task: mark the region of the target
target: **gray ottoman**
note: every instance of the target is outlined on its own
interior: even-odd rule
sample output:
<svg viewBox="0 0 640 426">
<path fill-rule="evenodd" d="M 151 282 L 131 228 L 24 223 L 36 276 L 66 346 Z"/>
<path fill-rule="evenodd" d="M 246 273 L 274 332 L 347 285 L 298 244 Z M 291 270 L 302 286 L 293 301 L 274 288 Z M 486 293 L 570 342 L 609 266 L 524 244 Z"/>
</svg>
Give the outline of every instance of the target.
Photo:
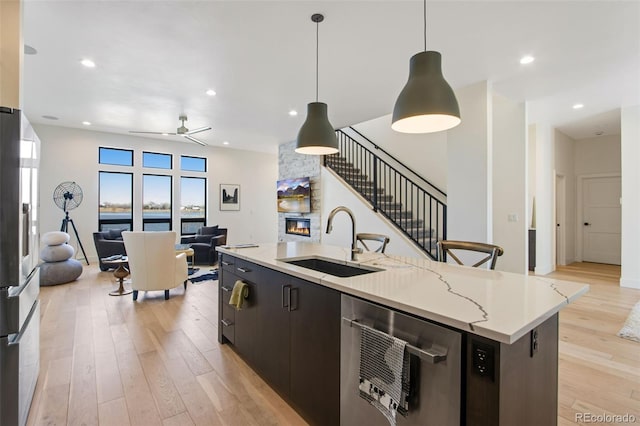
<svg viewBox="0 0 640 426">
<path fill-rule="evenodd" d="M 64 232 L 56 231 L 44 234 L 42 238 L 42 247 L 40 253 L 40 258 L 45 262 L 40 265 L 40 286 L 46 286 L 67 283 L 75 280 L 81 275 L 83 268 L 80 262 L 71 258 L 74 254 L 74 248 L 67 244 L 70 238 L 68 234 Z"/>
</svg>

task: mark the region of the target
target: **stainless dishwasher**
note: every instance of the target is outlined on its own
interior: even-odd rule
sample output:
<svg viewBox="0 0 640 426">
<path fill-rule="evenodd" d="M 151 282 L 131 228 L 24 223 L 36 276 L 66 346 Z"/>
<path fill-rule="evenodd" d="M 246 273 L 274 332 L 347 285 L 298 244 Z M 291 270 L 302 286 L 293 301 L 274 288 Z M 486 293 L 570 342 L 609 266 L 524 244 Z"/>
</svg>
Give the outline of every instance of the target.
<svg viewBox="0 0 640 426">
<path fill-rule="evenodd" d="M 361 326 L 370 327 L 388 334 L 407 342 L 405 355 L 410 357 L 410 387 L 409 408 L 406 416 L 397 415 L 397 425 L 402 426 L 418 425 L 423 426 L 437 426 L 460 425 L 461 397 L 461 333 L 351 296 L 342 295 L 341 304 L 342 323 L 341 328 L 341 388 L 340 403 L 341 426 L 386 426 L 390 423 L 379 411 L 359 395 L 360 346 Z"/>
</svg>

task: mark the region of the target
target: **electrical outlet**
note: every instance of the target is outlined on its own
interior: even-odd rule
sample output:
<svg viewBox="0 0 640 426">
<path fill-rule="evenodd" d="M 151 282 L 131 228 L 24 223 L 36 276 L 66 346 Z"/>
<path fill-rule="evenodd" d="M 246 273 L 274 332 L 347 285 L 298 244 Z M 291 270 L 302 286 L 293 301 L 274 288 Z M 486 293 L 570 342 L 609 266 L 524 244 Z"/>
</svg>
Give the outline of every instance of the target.
<svg viewBox="0 0 640 426">
<path fill-rule="evenodd" d="M 492 380 L 494 380 L 495 349 L 489 345 L 474 341 L 472 344 L 472 360 L 473 372 L 483 377 L 488 377 Z"/>
<path fill-rule="evenodd" d="M 537 329 L 533 329 L 530 333 L 530 357 L 533 357 L 536 352 L 537 354 L 539 347 L 538 335 L 538 331 Z"/>
</svg>

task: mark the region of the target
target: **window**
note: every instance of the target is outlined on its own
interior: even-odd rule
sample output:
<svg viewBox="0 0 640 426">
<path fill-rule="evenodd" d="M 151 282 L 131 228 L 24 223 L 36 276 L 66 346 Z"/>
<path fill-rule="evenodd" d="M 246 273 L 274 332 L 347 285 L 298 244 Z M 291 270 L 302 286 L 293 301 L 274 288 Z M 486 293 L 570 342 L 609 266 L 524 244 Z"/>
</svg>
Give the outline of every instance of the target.
<svg viewBox="0 0 640 426">
<path fill-rule="evenodd" d="M 181 205 L 180 209 L 181 223 L 181 234 L 195 234 L 198 229 L 206 224 L 206 179 L 198 177 L 181 177 Z"/>
<path fill-rule="evenodd" d="M 171 201 L 172 199 L 172 176 L 144 174 L 143 177 L 143 231 L 166 231 L 172 229 Z"/>
<path fill-rule="evenodd" d="M 133 226 L 132 206 L 133 204 L 133 173 L 108 172 L 99 171 L 99 230 L 119 229 L 132 230 Z"/>
<path fill-rule="evenodd" d="M 133 151 L 131 150 L 99 147 L 99 163 L 102 164 L 118 165 L 123 166 L 133 166 Z"/>
<path fill-rule="evenodd" d="M 165 169 L 169 170 L 172 169 L 172 154 L 167 154 L 148 152 L 143 152 L 143 167 L 148 168 L 154 168 Z"/>
<path fill-rule="evenodd" d="M 181 156 L 181 170 L 185 171 L 189 171 L 206 172 L 206 158 L 185 156 Z"/>
</svg>

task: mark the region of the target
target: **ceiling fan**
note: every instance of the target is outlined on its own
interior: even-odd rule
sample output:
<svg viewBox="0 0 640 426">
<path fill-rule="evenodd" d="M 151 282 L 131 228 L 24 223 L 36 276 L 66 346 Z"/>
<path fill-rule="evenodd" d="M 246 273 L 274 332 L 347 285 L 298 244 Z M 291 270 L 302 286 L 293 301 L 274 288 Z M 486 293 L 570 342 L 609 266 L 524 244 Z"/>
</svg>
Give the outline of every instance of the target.
<svg viewBox="0 0 640 426">
<path fill-rule="evenodd" d="M 181 123 L 180 127 L 177 128 L 175 132 L 162 132 L 140 131 L 129 131 L 129 133 L 142 134 L 148 134 L 171 135 L 176 135 L 181 136 L 191 141 L 203 146 L 207 146 L 207 144 L 201 140 L 194 137 L 191 135 L 212 129 L 211 126 L 206 126 L 191 130 L 185 127 L 184 122 L 188 120 L 186 115 L 180 115 L 179 119 Z"/>
</svg>

